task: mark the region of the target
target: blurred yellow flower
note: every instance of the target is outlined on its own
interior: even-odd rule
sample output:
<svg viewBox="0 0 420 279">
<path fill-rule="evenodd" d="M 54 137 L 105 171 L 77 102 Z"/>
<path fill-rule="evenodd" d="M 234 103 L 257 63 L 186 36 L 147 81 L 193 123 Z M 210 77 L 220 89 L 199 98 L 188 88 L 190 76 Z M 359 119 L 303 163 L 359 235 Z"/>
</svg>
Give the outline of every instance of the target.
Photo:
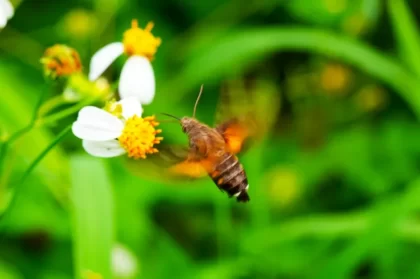
<svg viewBox="0 0 420 279">
<path fill-rule="evenodd" d="M 348 0 L 322 0 L 322 2 L 327 11 L 333 14 L 338 14 L 344 12 L 347 8 L 348 4 Z"/>
<path fill-rule="evenodd" d="M 44 67 L 44 72 L 47 77 L 54 79 L 58 77 L 64 77 L 72 75 L 81 72 L 82 66 L 78 52 L 74 49 L 65 45 L 58 44 L 46 49 L 43 56 L 40 61 Z"/>
<path fill-rule="evenodd" d="M 88 271 L 84 271 L 82 275 L 83 279 L 103 279 L 103 276 L 101 274 L 94 272 L 90 270 L 86 270 Z"/>
<path fill-rule="evenodd" d="M 140 159 L 145 159 L 148 154 L 158 153 L 158 150 L 154 146 L 159 143 L 164 138 L 155 136 L 162 131 L 155 128 L 159 125 L 154 116 L 142 118 L 142 109 L 141 105 L 136 98 L 131 97 L 112 104 L 108 104 L 105 109 L 101 109 L 91 106 L 84 107 L 79 113 L 77 120 L 73 123 L 72 128 L 73 134 L 83 140 L 83 148 L 91 155 L 99 157 L 113 157 L 128 154 L 129 158 Z"/>
<path fill-rule="evenodd" d="M 321 84 L 322 89 L 329 92 L 333 92 L 337 94 L 344 94 L 346 89 L 349 85 L 351 81 L 351 72 L 348 68 L 343 65 L 334 63 L 328 63 L 323 69 L 320 76 Z"/>
<path fill-rule="evenodd" d="M 301 185 L 299 179 L 298 173 L 295 168 L 287 166 L 277 166 L 268 172 L 266 176 L 266 182 L 268 186 L 268 195 L 271 203 L 277 207 L 287 207 L 293 204 L 297 199 L 300 195 L 301 191 Z"/>
<path fill-rule="evenodd" d="M 342 27 L 345 32 L 351 35 L 358 35 L 363 34 L 364 31 L 368 29 L 369 23 L 368 19 L 364 16 L 362 12 L 357 12 L 347 17 L 343 20 Z"/>
<path fill-rule="evenodd" d="M 68 13 L 64 16 L 62 24 L 60 27 L 64 29 L 64 33 L 69 35 L 75 38 L 85 38 L 92 34 L 95 29 L 97 28 L 98 24 L 97 20 L 94 14 L 86 10 L 82 9 L 74 9 Z"/>
<path fill-rule="evenodd" d="M 378 110 L 384 107 L 388 100 L 386 93 L 384 89 L 377 85 L 367 85 L 361 89 L 355 94 L 354 99 L 356 104 L 361 110 L 366 112 Z"/>
<path fill-rule="evenodd" d="M 148 23 L 144 30 L 138 27 L 137 20 L 132 20 L 132 27 L 125 32 L 123 38 L 123 42 L 114 42 L 107 45 L 100 49 L 93 55 L 90 63 L 89 76 L 89 80 L 95 80 L 102 75 L 105 70 L 119 57 L 124 53 L 129 56 L 122 69 L 118 86 L 120 98 L 135 97 L 143 104 L 148 104 L 152 102 L 155 92 L 155 79 L 153 69 L 150 62 L 153 58 L 161 42 L 160 38 L 157 38 L 152 35 L 151 30 L 153 27 L 153 23 Z"/>
</svg>

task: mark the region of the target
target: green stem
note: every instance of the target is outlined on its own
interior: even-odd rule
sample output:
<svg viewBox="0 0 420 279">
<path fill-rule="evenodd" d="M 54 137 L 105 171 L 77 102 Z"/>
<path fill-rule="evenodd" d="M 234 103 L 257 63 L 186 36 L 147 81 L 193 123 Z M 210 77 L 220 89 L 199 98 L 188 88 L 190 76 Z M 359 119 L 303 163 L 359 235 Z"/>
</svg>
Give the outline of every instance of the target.
<svg viewBox="0 0 420 279">
<path fill-rule="evenodd" d="M 45 115 L 47 114 L 58 107 L 62 105 L 67 104 L 67 102 L 62 95 L 58 95 L 48 100 L 40 107 L 39 111 L 39 115 Z"/>
<path fill-rule="evenodd" d="M 22 176 L 20 184 L 21 182 L 22 184 L 27 177 L 41 160 L 42 160 L 53 147 L 58 144 L 71 129 L 71 125 L 69 125 L 59 133 L 55 139 L 38 155 L 28 168 L 24 173 Z"/>
<path fill-rule="evenodd" d="M 1 145 L 0 150 L 0 173 L 2 173 L 3 167 L 3 163 L 9 146 L 22 136 L 32 129 L 35 125 L 39 109 L 41 105 L 46 94 L 47 90 L 42 90 L 39 98 L 37 102 L 33 111 L 31 119 L 28 125 L 17 131 L 13 134 Z"/>
<path fill-rule="evenodd" d="M 4 228 L 6 221 L 6 217 L 10 215 L 10 213 L 15 205 L 16 203 L 17 198 L 22 188 L 22 186 L 21 186 L 29 175 L 30 175 L 33 170 L 49 152 L 50 150 L 58 144 L 71 129 L 71 125 L 69 125 L 63 130 L 57 136 L 43 151 L 39 154 L 29 166 L 23 174 L 21 178 L 15 185 L 15 191 L 7 208 L 3 214 L 4 215 L 0 216 L 0 220 Z"/>
<path fill-rule="evenodd" d="M 93 98 L 88 98 L 79 103 L 75 104 L 75 105 L 63 110 L 48 116 L 44 117 L 41 118 L 36 121 L 35 126 L 39 127 L 40 126 L 47 125 L 55 122 L 61 119 L 71 115 L 77 112 L 82 108 L 85 106 L 92 104 L 98 100 L 100 99 L 97 97 L 91 97 Z"/>
</svg>

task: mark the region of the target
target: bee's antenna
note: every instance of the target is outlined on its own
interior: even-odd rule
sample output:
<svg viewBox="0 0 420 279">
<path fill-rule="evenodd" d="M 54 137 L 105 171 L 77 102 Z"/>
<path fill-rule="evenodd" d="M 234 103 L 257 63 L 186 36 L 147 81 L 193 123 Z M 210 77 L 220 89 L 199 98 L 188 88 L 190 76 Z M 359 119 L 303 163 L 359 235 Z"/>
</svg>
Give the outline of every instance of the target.
<svg viewBox="0 0 420 279">
<path fill-rule="evenodd" d="M 193 118 L 195 118 L 196 110 L 199 100 L 203 91 L 203 85 L 201 85 L 199 94 L 195 103 L 194 109 L 193 112 Z"/>
<path fill-rule="evenodd" d="M 159 123 L 179 123 L 179 121 L 177 120 L 159 120 Z"/>
<path fill-rule="evenodd" d="M 181 119 L 173 115 L 165 113 L 161 113 L 161 114 L 177 119 L 179 122 Z"/>
</svg>

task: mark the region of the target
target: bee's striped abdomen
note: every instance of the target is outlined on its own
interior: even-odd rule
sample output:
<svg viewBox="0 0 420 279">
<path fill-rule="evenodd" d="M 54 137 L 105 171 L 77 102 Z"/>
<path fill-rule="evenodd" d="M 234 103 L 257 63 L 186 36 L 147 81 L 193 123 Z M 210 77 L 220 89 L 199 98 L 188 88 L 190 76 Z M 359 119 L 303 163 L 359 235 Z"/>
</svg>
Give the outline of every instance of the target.
<svg viewBox="0 0 420 279">
<path fill-rule="evenodd" d="M 249 201 L 248 190 L 248 181 L 244 170 L 242 166 L 234 155 L 227 153 L 223 156 L 221 161 L 216 167 L 214 171 L 210 174 L 213 180 L 220 189 L 228 193 L 229 197 L 235 196 L 238 201 L 244 202 Z"/>
</svg>

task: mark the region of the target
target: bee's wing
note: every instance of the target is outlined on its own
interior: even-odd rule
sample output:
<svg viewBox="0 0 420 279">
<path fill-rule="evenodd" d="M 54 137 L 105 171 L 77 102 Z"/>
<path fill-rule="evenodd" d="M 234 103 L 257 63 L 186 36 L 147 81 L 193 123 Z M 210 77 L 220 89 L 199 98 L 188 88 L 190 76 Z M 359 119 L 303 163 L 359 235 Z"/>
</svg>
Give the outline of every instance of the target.
<svg viewBox="0 0 420 279">
<path fill-rule="evenodd" d="M 125 161 L 126 166 L 130 172 L 137 176 L 163 182 L 176 182 L 187 181 L 204 177 L 207 175 L 204 161 L 194 158 L 188 147 L 180 145 L 167 145 L 163 144 L 159 146 L 159 152 L 148 156 L 146 159 L 138 160 L 127 158 Z"/>
<path fill-rule="evenodd" d="M 235 118 L 224 122 L 218 125 L 216 129 L 223 137 L 226 143 L 226 150 L 232 154 L 236 154 L 244 150 L 246 146 L 250 145 L 251 141 L 255 139 L 255 136 L 253 136 L 254 130 L 248 125 L 250 125 L 249 121 L 242 120 Z"/>
<path fill-rule="evenodd" d="M 274 123 L 277 115 L 280 104 L 279 99 L 279 95 L 276 87 L 266 82 L 257 81 L 253 86 L 247 88 L 242 82 L 235 81 L 229 83 L 223 87 L 220 96 L 219 106 L 217 111 L 216 118 L 217 123 L 216 130 L 222 135 L 225 140 L 227 150 L 234 154 L 241 152 L 253 143 L 263 138 Z"/>
</svg>

